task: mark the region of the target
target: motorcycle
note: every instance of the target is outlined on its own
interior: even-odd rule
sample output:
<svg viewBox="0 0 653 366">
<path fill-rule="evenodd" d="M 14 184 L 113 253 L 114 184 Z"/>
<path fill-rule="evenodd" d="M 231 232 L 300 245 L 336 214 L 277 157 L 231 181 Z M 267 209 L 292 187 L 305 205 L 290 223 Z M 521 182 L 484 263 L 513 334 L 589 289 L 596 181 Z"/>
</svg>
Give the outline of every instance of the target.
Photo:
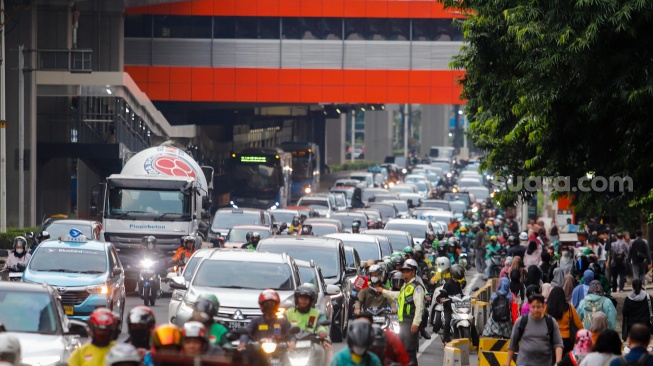
<svg viewBox="0 0 653 366">
<path fill-rule="evenodd" d="M 471 296 L 467 295 L 468 296 L 451 296 L 452 319 L 451 320 L 451 333 L 454 339 L 463 338 L 472 339 L 472 328 L 474 321 L 471 304 Z"/>
<path fill-rule="evenodd" d="M 505 250 L 501 250 L 495 252 L 491 254 L 490 259 L 490 278 L 498 278 L 503 267 L 503 258 L 505 254 Z"/>
<path fill-rule="evenodd" d="M 373 324 L 378 326 L 385 330 L 386 329 L 391 328 L 392 321 L 389 315 L 391 314 L 391 308 L 380 308 L 374 307 L 372 308 L 368 308 L 364 311 L 371 313 L 373 317 Z"/>
<path fill-rule="evenodd" d="M 289 348 L 286 353 L 287 359 L 287 363 L 291 366 L 321 366 L 325 363 L 326 353 L 323 344 L 325 340 L 320 338 L 318 334 L 305 330 L 301 330 L 297 327 L 292 327 L 289 333 L 294 335 L 295 341 L 294 346 Z M 332 322 L 324 320 L 318 324 L 322 326 L 328 326 Z"/>
<path fill-rule="evenodd" d="M 444 321 L 444 317 L 443 312 L 444 308 L 444 304 L 440 303 L 441 302 L 436 302 L 434 306 L 431 309 L 430 320 L 431 318 L 431 324 L 434 328 L 434 332 L 437 332 L 438 334 L 442 334 Z M 442 290 L 442 286 L 440 286 L 435 289 L 433 299 L 437 298 Z"/>
<path fill-rule="evenodd" d="M 154 306 L 157 299 L 161 297 L 161 277 L 156 271 L 155 266 L 156 262 L 146 258 L 140 261 L 140 268 L 138 284 L 140 298 L 144 300 L 144 306 Z"/>
<path fill-rule="evenodd" d="M 246 357 L 250 358 L 250 364 L 266 364 L 270 366 L 280 366 L 284 365 L 287 358 L 288 344 L 287 339 L 289 335 L 278 338 L 262 338 L 257 341 L 251 340 L 251 334 L 250 336 L 250 340 L 247 345 L 245 353 Z M 237 330 L 238 335 L 249 334 L 248 329 L 243 327 Z M 233 358 L 237 360 L 243 357 L 239 354 Z M 299 328 L 295 327 L 293 329 L 299 330 Z"/>
<path fill-rule="evenodd" d="M 458 264 L 462 265 L 465 269 L 470 269 L 470 267 L 468 264 L 468 253 L 467 248 L 463 246 L 461 249 L 461 252 L 459 256 L 458 263 Z"/>
<path fill-rule="evenodd" d="M 2 273 L 3 273 L 2 278 L 3 278 L 8 281 L 15 282 L 20 282 L 22 279 L 23 274 L 25 270 L 26 266 L 22 264 L 18 264 L 18 265 L 6 268 Z"/>
</svg>

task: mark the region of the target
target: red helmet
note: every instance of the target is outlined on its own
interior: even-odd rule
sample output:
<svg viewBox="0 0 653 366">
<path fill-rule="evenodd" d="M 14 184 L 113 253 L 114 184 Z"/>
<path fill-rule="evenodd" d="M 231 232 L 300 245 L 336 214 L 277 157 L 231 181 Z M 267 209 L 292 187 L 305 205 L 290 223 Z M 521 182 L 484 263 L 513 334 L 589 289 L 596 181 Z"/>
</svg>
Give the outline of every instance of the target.
<svg viewBox="0 0 653 366">
<path fill-rule="evenodd" d="M 113 339 L 114 333 L 118 323 L 116 318 L 112 311 L 106 308 L 96 308 L 91 314 L 87 323 L 89 327 L 89 335 L 94 345 L 101 347 L 107 346 Z"/>
<path fill-rule="evenodd" d="M 277 303 L 278 305 L 280 302 L 280 298 L 277 292 L 271 289 L 265 289 L 259 296 L 258 302 L 261 306 L 264 302 L 269 301 L 273 301 Z"/>
</svg>

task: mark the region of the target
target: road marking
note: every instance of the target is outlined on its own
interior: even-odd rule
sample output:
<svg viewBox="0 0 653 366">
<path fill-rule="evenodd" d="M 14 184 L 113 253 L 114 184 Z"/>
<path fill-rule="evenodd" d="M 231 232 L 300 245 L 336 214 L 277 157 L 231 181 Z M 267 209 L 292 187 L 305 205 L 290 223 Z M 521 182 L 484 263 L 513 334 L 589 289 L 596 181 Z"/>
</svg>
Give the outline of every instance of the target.
<svg viewBox="0 0 653 366">
<path fill-rule="evenodd" d="M 474 287 L 474 285 L 477 281 L 478 279 L 482 277 L 482 275 L 481 273 L 477 273 L 473 278 L 471 282 L 468 282 L 468 283 L 464 291 L 465 295 L 469 295 Z"/>
<path fill-rule="evenodd" d="M 423 353 L 431 344 L 435 339 L 440 339 L 440 338 L 439 334 L 432 334 L 430 340 L 426 340 L 425 342 L 420 345 L 420 350 L 417 354 L 417 358 L 419 358 Z"/>
</svg>

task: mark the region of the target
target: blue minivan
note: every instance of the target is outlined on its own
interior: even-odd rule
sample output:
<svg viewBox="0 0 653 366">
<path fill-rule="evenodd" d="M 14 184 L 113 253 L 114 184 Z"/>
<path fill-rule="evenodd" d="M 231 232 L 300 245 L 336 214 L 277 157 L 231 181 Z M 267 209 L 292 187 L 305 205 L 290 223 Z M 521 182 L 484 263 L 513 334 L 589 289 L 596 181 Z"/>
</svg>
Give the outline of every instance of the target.
<svg viewBox="0 0 653 366">
<path fill-rule="evenodd" d="M 23 282 L 40 283 L 45 283 L 54 287 L 60 294 L 65 314 L 71 319 L 86 321 L 94 309 L 101 307 L 109 308 L 120 317 L 120 326 L 123 318 L 125 303 L 124 270 L 118 258 L 115 248 L 112 244 L 88 239 L 79 230 L 71 229 L 68 235 L 61 237 L 57 240 L 49 240 L 41 243 L 33 254 L 23 275 Z"/>
</svg>

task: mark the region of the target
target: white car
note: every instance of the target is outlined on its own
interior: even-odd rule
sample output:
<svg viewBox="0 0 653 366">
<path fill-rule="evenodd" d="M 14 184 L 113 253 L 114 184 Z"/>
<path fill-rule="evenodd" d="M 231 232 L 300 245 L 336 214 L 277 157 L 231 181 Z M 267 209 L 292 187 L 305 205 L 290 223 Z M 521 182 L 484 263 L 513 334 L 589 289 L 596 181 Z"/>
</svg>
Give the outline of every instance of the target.
<svg viewBox="0 0 653 366">
<path fill-rule="evenodd" d="M 200 261 L 209 256 L 216 249 L 210 248 L 212 249 L 200 249 L 195 251 L 184 268 L 182 272 L 181 276 L 172 276 L 168 278 L 169 281 L 173 281 L 179 284 L 183 284 L 184 286 L 188 287 L 192 278 L 193 273 Z M 171 323 L 175 324 L 175 316 L 183 298 L 186 292 L 185 290 L 179 289 L 173 289 L 168 311 L 168 318 Z M 177 325 L 183 326 L 183 324 L 179 324 Z"/>
<path fill-rule="evenodd" d="M 420 244 L 424 241 L 426 233 L 433 230 L 433 226 L 431 222 L 427 220 L 411 219 L 394 219 L 389 221 L 385 226 L 384 229 L 389 230 L 394 230 L 405 231 L 411 234 L 413 238 L 415 244 Z"/>
</svg>

